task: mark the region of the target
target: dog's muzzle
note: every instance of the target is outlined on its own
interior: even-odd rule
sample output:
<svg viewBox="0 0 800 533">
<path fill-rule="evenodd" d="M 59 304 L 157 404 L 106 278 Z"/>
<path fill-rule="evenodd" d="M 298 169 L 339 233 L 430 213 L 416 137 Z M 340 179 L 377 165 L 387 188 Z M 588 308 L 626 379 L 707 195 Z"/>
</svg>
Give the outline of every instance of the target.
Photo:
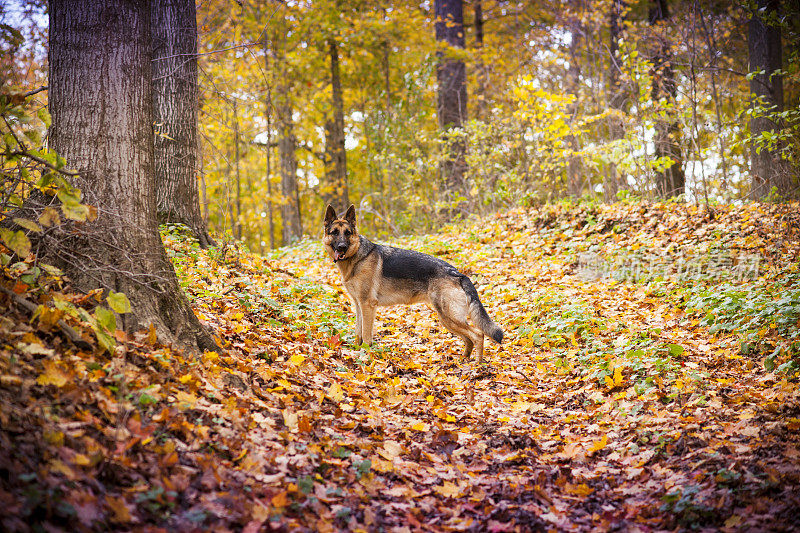
<svg viewBox="0 0 800 533">
<path fill-rule="evenodd" d="M 339 260 L 343 259 L 349 247 L 345 245 L 341 245 L 343 246 L 338 246 L 334 249 L 333 258 L 334 263 L 335 263 Z"/>
</svg>

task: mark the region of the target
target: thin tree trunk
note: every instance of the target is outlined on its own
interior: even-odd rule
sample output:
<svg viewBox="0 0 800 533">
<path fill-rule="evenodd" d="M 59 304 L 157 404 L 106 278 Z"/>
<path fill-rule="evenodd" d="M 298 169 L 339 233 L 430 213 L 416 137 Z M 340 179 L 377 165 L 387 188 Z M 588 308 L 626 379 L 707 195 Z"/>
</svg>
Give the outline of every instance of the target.
<svg viewBox="0 0 800 533">
<path fill-rule="evenodd" d="M 436 53 L 439 60 L 437 68 L 438 96 L 437 110 L 440 128 L 446 136 L 455 130 L 460 130 L 467 119 L 467 94 L 465 65 L 463 61 L 452 59 L 447 51 L 441 49 Z M 436 40 L 441 47 L 452 47 L 464 49 L 465 45 L 463 22 L 463 6 L 461 0 L 434 0 Z M 466 147 L 462 140 L 449 139 L 446 156 L 441 167 L 446 195 L 450 197 L 466 193 L 465 182 L 466 163 L 465 159 Z"/>
<path fill-rule="evenodd" d="M 130 333 L 153 325 L 163 341 L 174 342 L 192 349 L 219 349 L 211 336 L 202 327 L 180 291 L 174 269 L 168 260 L 159 235 L 155 197 L 156 183 L 153 170 L 152 84 L 150 23 L 150 3 L 144 0 L 110 1 L 97 4 L 71 0 L 55 0 L 49 3 L 49 84 L 50 108 L 53 120 L 50 138 L 52 148 L 66 159 L 68 166 L 80 172 L 74 183 L 83 191 L 85 202 L 97 208 L 98 220 L 80 226 L 53 251 L 69 277 L 78 288 L 87 289 L 98 287 L 125 293 L 131 301 L 132 313 L 122 315 L 121 326 Z"/>
<path fill-rule="evenodd" d="M 269 38 L 268 34 L 265 32 L 263 44 L 263 48 L 265 60 L 265 69 L 268 76 L 267 81 L 265 105 L 265 114 L 267 122 L 266 165 L 265 169 L 268 195 L 267 202 L 269 237 L 270 250 L 275 248 L 274 225 L 273 194 L 271 177 L 272 167 L 272 161 L 271 157 L 272 147 L 273 108 L 272 95 L 272 71 L 270 61 L 270 56 L 271 52 Z"/>
<path fill-rule="evenodd" d="M 721 162 L 722 172 L 722 178 L 721 187 L 723 191 L 727 191 L 728 187 L 728 166 L 724 136 L 723 132 L 724 128 L 721 113 L 721 105 L 717 87 L 717 69 L 716 67 L 718 47 L 712 33 L 706 24 L 702 8 L 699 10 L 701 25 L 706 38 L 709 52 L 709 60 L 708 64 L 710 73 L 712 96 L 714 103 L 717 126 L 717 137 L 719 145 L 719 157 Z"/>
<path fill-rule="evenodd" d="M 674 197 L 684 193 L 685 185 L 684 163 L 681 145 L 682 136 L 676 108 L 677 84 L 672 63 L 672 52 L 668 38 L 664 34 L 664 29 L 659 27 L 659 22 L 666 21 L 669 17 L 667 0 L 653 0 L 650 12 L 650 24 L 655 27 L 658 50 L 653 58 L 652 87 L 651 97 L 653 101 L 665 107 L 669 118 L 665 120 L 657 120 L 655 126 L 655 158 L 668 157 L 673 163 L 663 171 L 656 171 L 655 177 L 656 195 L 663 198 Z"/>
<path fill-rule="evenodd" d="M 206 229 L 200 210 L 197 174 L 198 166 L 197 112 L 198 106 L 197 73 L 197 38 L 195 5 L 193 0 L 165 0 L 152 3 L 151 35 L 152 39 L 153 99 L 153 121 L 156 132 L 154 143 L 154 167 L 156 183 L 156 203 L 160 222 L 177 222 L 185 224 L 193 231 L 204 248 L 214 244 Z"/>
<path fill-rule="evenodd" d="M 477 119 L 482 120 L 485 118 L 486 103 L 486 69 L 483 56 L 484 38 L 484 25 L 482 7 L 482 0 L 474 0 L 475 45 L 477 52 L 477 94 L 476 96 L 477 104 L 475 108 L 475 115 Z"/>
<path fill-rule="evenodd" d="M 573 17 L 569 22 L 572 38 L 569 49 L 570 55 L 570 65 L 568 71 L 568 81 L 571 93 L 575 96 L 575 101 L 570 105 L 571 127 L 574 127 L 574 120 L 578 110 L 578 103 L 580 96 L 580 68 L 578 58 L 580 37 L 582 29 L 579 17 Z M 567 189 L 570 195 L 579 197 L 583 194 L 584 178 L 584 172 L 581 157 L 574 154 L 580 149 L 578 138 L 574 133 L 570 133 L 566 138 L 570 153 L 567 160 Z"/>
<path fill-rule="evenodd" d="M 235 185 L 235 219 L 233 222 L 234 234 L 236 239 L 242 239 L 241 206 L 241 185 L 240 162 L 238 108 L 237 99 L 234 97 L 232 101 L 234 136 L 234 151 Z"/>
<path fill-rule="evenodd" d="M 282 201 L 281 207 L 282 229 L 282 245 L 289 245 L 300 239 L 302 235 L 302 229 L 299 205 L 299 194 L 297 180 L 296 140 L 293 131 L 292 107 L 287 103 L 282 103 L 278 109 L 279 119 L 279 138 L 278 142 L 280 158 L 281 187 Z"/>
<path fill-rule="evenodd" d="M 337 212 L 343 212 L 350 204 L 347 177 L 344 123 L 344 109 L 340 73 L 338 47 L 336 40 L 330 37 L 328 44 L 332 93 L 332 115 L 325 123 L 326 145 L 325 152 L 326 182 L 326 190 L 323 196 L 328 204 L 333 205 Z"/>
<path fill-rule="evenodd" d="M 609 54 L 608 77 L 608 106 L 616 112 L 609 117 L 608 122 L 609 138 L 611 142 L 624 138 L 624 128 L 622 120 L 619 115 L 623 111 L 625 96 L 620 83 L 620 60 L 618 56 L 619 42 L 621 34 L 621 28 L 625 6 L 625 2 L 621 0 L 612 0 L 609 11 Z M 613 201 L 616 197 L 620 184 L 616 164 L 612 161 L 606 169 L 604 177 L 604 197 L 606 201 Z"/>
<path fill-rule="evenodd" d="M 750 120 L 750 133 L 753 138 L 766 133 L 775 133 L 781 129 L 781 125 L 767 115 L 783 111 L 783 76 L 774 72 L 782 68 L 781 29 L 775 20 L 779 9 L 779 0 L 758 0 L 757 7 L 749 23 L 748 34 L 750 72 L 757 72 L 750 81 L 751 107 L 756 110 Z M 751 142 L 751 197 L 755 199 L 763 199 L 776 194 L 778 198 L 788 198 L 797 195 L 797 185 L 793 183 L 789 170 L 779 154 L 780 146 L 773 148 L 761 146 L 756 142 Z"/>
</svg>

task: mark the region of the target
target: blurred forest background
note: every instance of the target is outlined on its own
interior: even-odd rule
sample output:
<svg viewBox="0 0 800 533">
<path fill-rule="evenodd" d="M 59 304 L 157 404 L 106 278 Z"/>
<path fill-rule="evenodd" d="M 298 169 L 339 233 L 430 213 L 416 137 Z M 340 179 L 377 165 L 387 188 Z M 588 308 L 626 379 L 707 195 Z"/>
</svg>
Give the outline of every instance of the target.
<svg viewBox="0 0 800 533">
<path fill-rule="evenodd" d="M 800 160 L 800 3 L 761 0 L 753 2 L 663 0 L 471 1 L 374 2 L 369 0 L 237 1 L 201 0 L 196 6 L 198 149 L 195 166 L 203 224 L 212 234 L 240 239 L 258 253 L 317 233 L 324 204 L 357 203 L 367 234 L 386 235 L 427 231 L 458 217 L 567 198 L 607 201 L 660 197 L 707 204 L 752 199 L 780 200 L 797 197 Z M 47 7 L 45 2 L 7 2 L 0 5 L 0 83 L 4 95 L 27 95 L 24 103 L 32 117 L 47 106 L 47 82 Z M 45 142 L 47 121 L 43 120 L 35 142 Z M 193 42 L 194 28 L 184 27 L 183 40 Z"/>
</svg>

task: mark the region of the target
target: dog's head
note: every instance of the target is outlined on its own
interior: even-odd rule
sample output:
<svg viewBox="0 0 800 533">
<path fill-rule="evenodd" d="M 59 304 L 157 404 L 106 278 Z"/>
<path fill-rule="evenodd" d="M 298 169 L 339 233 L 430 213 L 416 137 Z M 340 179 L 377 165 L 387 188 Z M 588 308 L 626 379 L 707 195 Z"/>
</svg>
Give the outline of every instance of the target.
<svg viewBox="0 0 800 533">
<path fill-rule="evenodd" d="M 351 205 L 343 216 L 338 216 L 332 206 L 328 205 L 326 211 L 324 221 L 324 231 L 323 244 L 327 253 L 331 256 L 334 262 L 352 257 L 357 252 L 359 245 L 359 239 L 356 227 L 355 205 Z"/>
</svg>

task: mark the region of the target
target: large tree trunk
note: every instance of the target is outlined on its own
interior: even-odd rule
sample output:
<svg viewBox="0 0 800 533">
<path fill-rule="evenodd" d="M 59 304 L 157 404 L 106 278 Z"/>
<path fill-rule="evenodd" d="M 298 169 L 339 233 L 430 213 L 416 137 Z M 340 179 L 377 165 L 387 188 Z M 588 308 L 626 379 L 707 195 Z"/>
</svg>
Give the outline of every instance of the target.
<svg viewBox="0 0 800 533">
<path fill-rule="evenodd" d="M 653 0 L 650 12 L 650 24 L 656 27 L 656 34 L 658 50 L 653 58 L 652 87 L 651 99 L 655 102 L 661 102 L 667 109 L 668 120 L 657 120 L 655 126 L 655 158 L 668 157 L 673 163 L 663 171 L 657 171 L 655 177 L 656 195 L 663 198 L 675 197 L 683 193 L 685 188 L 685 176 L 683 166 L 683 157 L 681 145 L 681 130 L 676 108 L 677 84 L 672 64 L 672 53 L 668 37 L 663 34 L 664 30 L 658 23 L 669 18 L 667 0 Z"/>
<path fill-rule="evenodd" d="M 72 0 L 55 0 L 49 3 L 50 107 L 52 116 L 51 145 L 80 175 L 74 182 L 84 193 L 84 202 L 97 207 L 98 220 L 78 227 L 79 233 L 61 243 L 54 255 L 60 258 L 66 273 L 76 286 L 83 289 L 98 287 L 124 292 L 132 303 L 133 312 L 122 316 L 124 330 L 135 331 L 153 325 L 161 338 L 190 348 L 218 349 L 212 338 L 202 327 L 180 291 L 174 270 L 167 257 L 159 236 L 155 196 L 156 186 L 153 170 L 152 85 L 149 1 L 106 1 L 98 4 Z"/>
<path fill-rule="evenodd" d="M 278 109 L 279 118 L 279 147 L 282 203 L 281 207 L 282 227 L 282 245 L 288 245 L 299 240 L 302 236 L 302 226 L 299 205 L 299 194 L 297 180 L 296 140 L 293 131 L 292 107 L 287 103 L 283 103 Z"/>
<path fill-rule="evenodd" d="M 467 120 L 467 94 L 465 65 L 463 61 L 450 58 L 448 53 L 440 50 L 437 54 L 439 61 L 437 68 L 438 96 L 438 104 L 437 109 L 440 128 L 446 133 L 454 129 L 460 129 Z M 436 41 L 441 45 L 459 48 L 465 48 L 462 0 L 434 0 Z M 466 171 L 465 150 L 465 142 L 458 140 L 449 143 L 447 155 L 442 166 L 445 190 L 450 194 L 465 194 L 464 175 Z"/>
<path fill-rule="evenodd" d="M 200 210 L 197 174 L 198 167 L 197 118 L 198 95 L 197 86 L 197 38 L 195 4 L 193 0 L 164 0 L 152 3 L 152 18 L 151 22 L 153 85 L 153 120 L 156 133 L 154 141 L 154 167 L 156 183 L 156 199 L 158 215 L 161 222 L 176 222 L 185 224 L 194 232 L 203 248 L 214 244 L 207 232 Z"/>
<path fill-rule="evenodd" d="M 750 128 L 753 138 L 765 133 L 779 131 L 782 127 L 766 114 L 783 111 L 783 75 L 773 73 L 782 68 L 781 30 L 777 22 L 778 0 L 758 0 L 757 7 L 749 23 L 748 35 L 750 72 L 763 72 L 753 76 L 750 82 L 751 106 L 755 108 L 761 107 L 765 110 L 755 112 L 750 121 Z M 772 150 L 753 141 L 751 145 L 751 198 L 762 199 L 774 192 L 778 197 L 785 198 L 797 195 L 797 185 L 793 184 L 788 165 L 781 158 L 778 152 L 780 145 Z"/>
<path fill-rule="evenodd" d="M 342 87 L 340 76 L 338 45 L 332 37 L 328 41 L 332 94 L 332 116 L 326 121 L 325 128 L 326 145 L 325 150 L 325 168 L 326 182 L 323 197 L 327 203 L 333 206 L 338 212 L 342 212 L 349 207 L 349 195 L 347 177 Z"/>
</svg>

